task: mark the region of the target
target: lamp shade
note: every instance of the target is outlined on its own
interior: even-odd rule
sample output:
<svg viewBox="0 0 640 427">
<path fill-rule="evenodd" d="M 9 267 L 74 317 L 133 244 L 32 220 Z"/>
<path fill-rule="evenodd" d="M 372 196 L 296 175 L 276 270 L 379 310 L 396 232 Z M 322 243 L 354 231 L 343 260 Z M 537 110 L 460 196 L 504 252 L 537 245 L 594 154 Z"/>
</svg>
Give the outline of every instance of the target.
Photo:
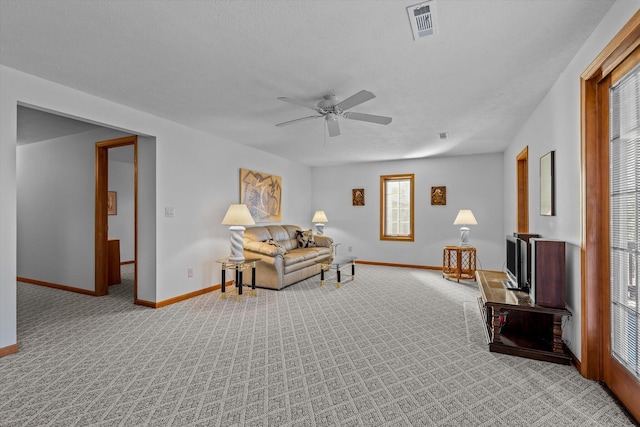
<svg viewBox="0 0 640 427">
<path fill-rule="evenodd" d="M 453 225 L 476 225 L 478 224 L 471 210 L 460 210 L 457 216 L 454 221 Z"/>
<path fill-rule="evenodd" d="M 313 217 L 312 222 L 315 223 L 321 223 L 328 222 L 327 216 L 326 215 L 324 211 L 320 210 L 321 211 L 316 211 Z"/>
<path fill-rule="evenodd" d="M 252 217 L 248 208 L 245 204 L 231 204 L 221 224 L 224 225 L 235 226 L 254 225 L 255 223 Z"/>
</svg>

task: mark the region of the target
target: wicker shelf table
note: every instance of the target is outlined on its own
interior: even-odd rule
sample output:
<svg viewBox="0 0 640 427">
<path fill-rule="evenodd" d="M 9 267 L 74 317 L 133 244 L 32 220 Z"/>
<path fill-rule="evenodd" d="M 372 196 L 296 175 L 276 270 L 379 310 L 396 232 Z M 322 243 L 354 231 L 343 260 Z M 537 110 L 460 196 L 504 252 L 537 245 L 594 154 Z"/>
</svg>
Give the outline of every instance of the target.
<svg viewBox="0 0 640 427">
<path fill-rule="evenodd" d="M 443 277 L 448 278 L 455 278 L 459 283 L 460 279 L 475 280 L 476 264 L 476 248 L 468 246 L 445 246 L 443 253 L 443 268 L 442 266 Z"/>
</svg>

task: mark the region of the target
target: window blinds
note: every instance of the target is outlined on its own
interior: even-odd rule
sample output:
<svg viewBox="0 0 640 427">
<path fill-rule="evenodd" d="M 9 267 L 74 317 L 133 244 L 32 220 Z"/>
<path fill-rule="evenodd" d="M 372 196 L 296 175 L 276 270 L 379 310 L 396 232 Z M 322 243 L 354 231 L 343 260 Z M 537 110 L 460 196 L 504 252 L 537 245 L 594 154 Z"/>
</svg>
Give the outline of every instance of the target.
<svg viewBox="0 0 640 427">
<path fill-rule="evenodd" d="M 640 64 L 610 89 L 610 254 L 611 346 L 612 356 L 630 371 L 636 378 L 640 379 L 640 322 L 638 288 L 640 227 Z"/>
</svg>

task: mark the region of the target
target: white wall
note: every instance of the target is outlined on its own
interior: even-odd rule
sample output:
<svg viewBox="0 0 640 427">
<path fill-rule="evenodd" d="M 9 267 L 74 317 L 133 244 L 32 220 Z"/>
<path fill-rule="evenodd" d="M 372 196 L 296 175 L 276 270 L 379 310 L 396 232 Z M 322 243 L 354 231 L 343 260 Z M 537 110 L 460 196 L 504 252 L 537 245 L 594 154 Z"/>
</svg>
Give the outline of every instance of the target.
<svg viewBox="0 0 640 427">
<path fill-rule="evenodd" d="M 141 209 L 151 204 L 152 212 L 140 212 L 139 233 L 152 232 L 152 238 L 139 247 L 139 298 L 148 301 L 161 301 L 219 283 L 219 266 L 213 260 L 229 255 L 229 228 L 220 224 L 228 205 L 239 201 L 239 168 L 248 168 L 279 175 L 283 181 L 283 223 L 302 224 L 309 221 L 311 208 L 311 173 L 310 168 L 179 124 L 5 67 L 0 65 L 0 187 L 1 191 L 0 216 L 0 349 L 16 343 L 16 235 L 16 107 L 19 103 L 104 125 L 132 134 L 143 135 L 139 140 L 139 166 L 154 171 L 154 178 L 144 173 L 139 179 Z M 163 209 L 168 206 L 175 208 L 175 218 L 165 218 Z M 140 288 L 140 283 L 150 281 L 155 285 L 152 289 Z M 194 278 L 187 278 L 188 267 L 194 268 Z M 142 268 L 144 262 L 155 267 Z"/>
<path fill-rule="evenodd" d="M 476 247 L 479 261 L 484 269 L 502 270 L 505 258 L 502 208 L 503 204 L 503 156 L 499 154 L 434 158 L 356 164 L 347 166 L 319 167 L 312 168 L 313 192 L 312 209 L 307 213 L 306 224 L 311 225 L 310 221 L 315 210 L 324 210 L 329 220 L 325 225 L 324 233 L 341 244 L 338 249 L 339 254 L 348 255 L 348 247 L 352 246 L 352 254 L 361 260 L 438 267 L 442 267 L 442 252 L 445 245 L 458 244 L 460 237 L 459 226 L 452 225 L 459 209 L 472 209 L 479 225 L 470 226 L 471 243 Z M 415 173 L 415 242 L 381 241 L 379 237 L 380 207 L 380 175 Z M 447 186 L 447 206 L 432 206 L 430 200 L 431 186 Z M 365 188 L 365 206 L 352 206 L 352 192 L 354 188 Z"/>
<path fill-rule="evenodd" d="M 131 261 L 135 260 L 135 220 L 134 215 L 135 211 L 134 188 L 134 170 L 132 146 L 126 146 L 108 149 L 110 158 L 114 150 L 129 150 L 131 154 L 131 162 L 117 161 L 109 160 L 109 164 L 108 191 L 116 191 L 116 196 L 117 206 L 116 215 L 108 215 L 108 225 L 109 229 L 108 234 L 109 239 L 118 239 L 120 246 L 120 262 Z"/>
<path fill-rule="evenodd" d="M 156 301 L 157 278 L 157 229 L 156 202 L 157 198 L 156 181 L 156 138 L 152 137 L 138 136 L 138 154 L 137 158 L 138 178 L 138 253 L 136 258 L 138 278 L 137 284 L 138 292 L 138 299 L 146 301 Z"/>
<path fill-rule="evenodd" d="M 5 71 L 0 67 L 0 93 L 4 94 L 0 98 L 0 257 L 0 349 L 17 344 L 16 327 L 16 285 L 17 233 L 16 220 L 17 216 L 16 185 L 16 159 L 17 109 L 15 100 L 11 102 L 15 95 L 11 83 L 5 79 Z"/>
<path fill-rule="evenodd" d="M 95 142 L 123 136 L 122 132 L 106 129 L 101 129 L 20 146 L 17 150 L 17 193 L 18 209 L 17 226 L 18 276 L 88 290 L 94 290 L 95 216 Z"/>
<path fill-rule="evenodd" d="M 529 232 L 540 234 L 544 237 L 560 239 L 567 241 L 567 304 L 573 314 L 565 325 L 564 337 L 572 352 L 581 360 L 581 280 L 580 265 L 581 223 L 580 102 L 580 75 L 639 8 L 640 0 L 619 0 L 613 6 L 589 38 L 521 129 L 511 145 L 505 152 L 504 161 L 505 178 L 504 187 L 505 234 L 515 231 L 516 182 L 515 157 L 525 146 L 529 146 Z M 539 157 L 552 150 L 556 150 L 556 216 L 539 216 Z"/>
</svg>

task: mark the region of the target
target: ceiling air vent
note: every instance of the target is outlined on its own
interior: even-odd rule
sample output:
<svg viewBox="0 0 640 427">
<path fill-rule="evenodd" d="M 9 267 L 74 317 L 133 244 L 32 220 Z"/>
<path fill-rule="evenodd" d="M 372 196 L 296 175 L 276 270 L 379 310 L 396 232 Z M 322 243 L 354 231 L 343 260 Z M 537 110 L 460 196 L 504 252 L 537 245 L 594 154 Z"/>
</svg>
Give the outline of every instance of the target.
<svg viewBox="0 0 640 427">
<path fill-rule="evenodd" d="M 435 0 L 431 0 L 408 7 L 407 10 L 413 33 L 414 40 L 416 40 L 437 34 L 435 7 Z"/>
</svg>

